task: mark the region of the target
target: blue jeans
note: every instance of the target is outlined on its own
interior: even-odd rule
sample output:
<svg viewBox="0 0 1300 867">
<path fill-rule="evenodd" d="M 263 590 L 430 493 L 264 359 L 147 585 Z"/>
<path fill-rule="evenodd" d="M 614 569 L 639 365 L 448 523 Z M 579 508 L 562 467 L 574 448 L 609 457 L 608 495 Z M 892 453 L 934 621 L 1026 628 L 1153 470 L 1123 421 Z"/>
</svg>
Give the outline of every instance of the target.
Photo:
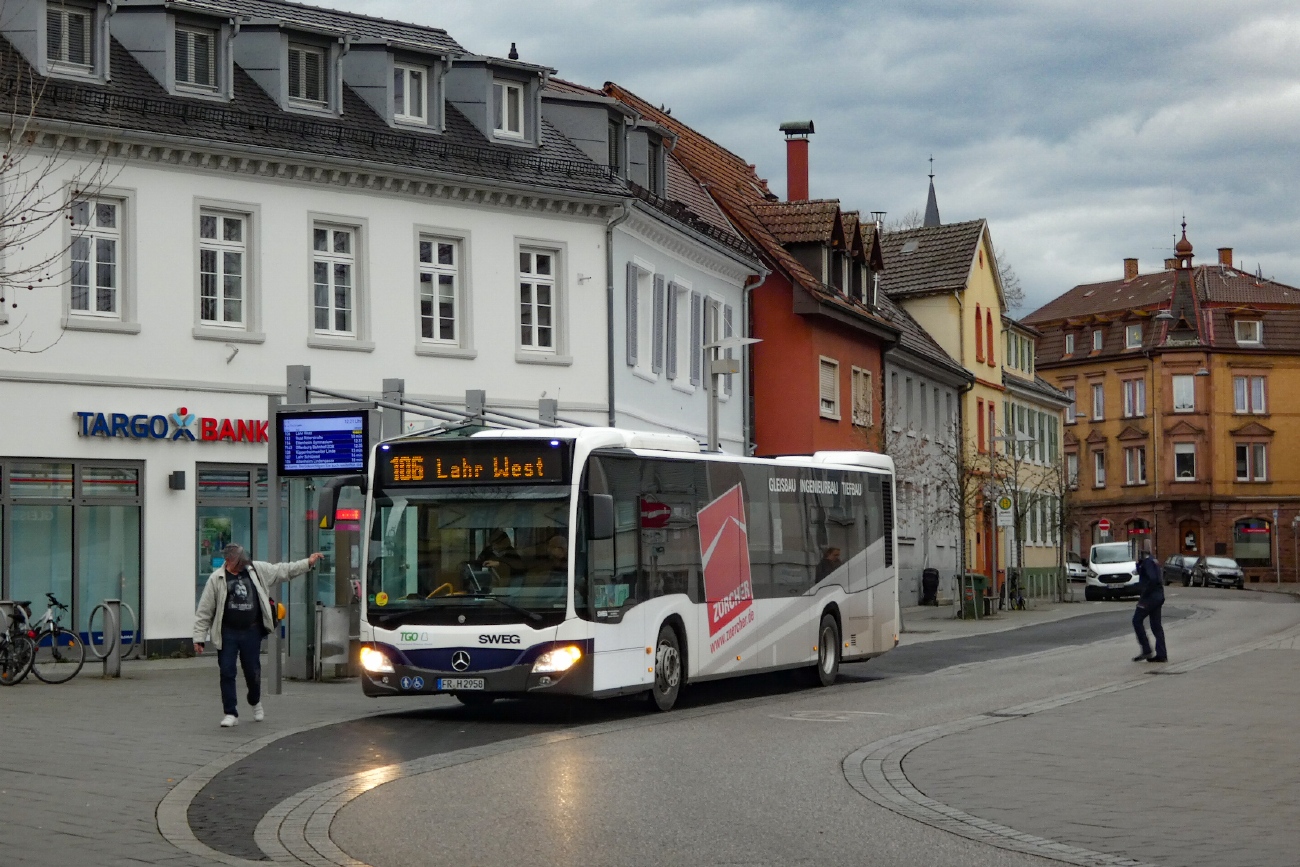
<svg viewBox="0 0 1300 867">
<path fill-rule="evenodd" d="M 1138 604 L 1133 617 L 1133 623 L 1139 644 L 1143 654 L 1151 654 L 1151 647 L 1144 626 L 1144 620 L 1150 618 L 1151 633 L 1155 636 L 1155 656 L 1162 659 L 1167 657 L 1165 638 L 1161 621 L 1161 611 L 1163 600 L 1154 603 Z"/>
<path fill-rule="evenodd" d="M 240 631 L 222 628 L 222 643 L 218 653 L 221 694 L 224 713 L 238 717 L 236 678 L 236 659 L 242 668 L 248 691 L 247 698 L 250 705 L 260 704 L 260 649 L 263 636 L 260 628 L 256 625 Z"/>
</svg>

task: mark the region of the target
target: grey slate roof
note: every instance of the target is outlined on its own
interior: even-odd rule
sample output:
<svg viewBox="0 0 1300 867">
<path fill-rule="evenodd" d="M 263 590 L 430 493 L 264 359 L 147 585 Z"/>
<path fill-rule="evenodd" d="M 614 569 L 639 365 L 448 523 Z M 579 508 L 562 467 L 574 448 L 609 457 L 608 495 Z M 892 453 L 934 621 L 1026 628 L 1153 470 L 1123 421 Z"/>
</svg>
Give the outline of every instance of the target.
<svg viewBox="0 0 1300 867">
<path fill-rule="evenodd" d="M 192 8 L 209 9 L 228 15 L 261 19 L 273 19 L 315 30 L 339 30 L 368 40 L 389 41 L 415 47 L 424 47 L 435 53 L 463 54 L 467 52 L 443 29 L 424 26 L 278 0 L 189 0 L 183 4 Z"/>
<path fill-rule="evenodd" d="M 114 39 L 111 45 L 112 80 L 106 84 L 39 78 L 7 40 L 0 39 L 0 88 L 30 79 L 45 89 L 34 114 L 38 117 L 128 132 L 180 137 L 217 146 L 266 148 L 329 159 L 369 162 L 408 171 L 607 196 L 627 196 L 627 187 L 606 168 L 596 164 L 544 120 L 542 124 L 542 146 L 535 152 L 491 143 L 453 105 L 446 106 L 447 129 L 441 134 L 405 132 L 393 129 L 349 87 L 343 87 L 343 117 L 311 117 L 283 111 L 240 67 L 235 66 L 234 99 L 225 105 L 171 95 Z"/>
<path fill-rule="evenodd" d="M 965 288 L 978 243 L 985 226 L 984 219 L 887 233 L 881 239 L 884 268 L 880 286 L 885 293 L 895 298 L 938 292 L 949 292 Z"/>
<path fill-rule="evenodd" d="M 1048 382 L 1036 373 L 1032 380 L 1021 376 L 1013 372 L 1004 373 L 1003 383 L 1010 388 L 1037 394 L 1048 399 L 1060 402 L 1064 404 L 1070 402 L 1065 393 Z"/>
<path fill-rule="evenodd" d="M 879 314 L 899 330 L 898 350 L 905 351 L 947 371 L 956 379 L 967 381 L 974 381 L 974 375 L 954 360 L 904 308 L 882 293 L 878 297 Z"/>
</svg>

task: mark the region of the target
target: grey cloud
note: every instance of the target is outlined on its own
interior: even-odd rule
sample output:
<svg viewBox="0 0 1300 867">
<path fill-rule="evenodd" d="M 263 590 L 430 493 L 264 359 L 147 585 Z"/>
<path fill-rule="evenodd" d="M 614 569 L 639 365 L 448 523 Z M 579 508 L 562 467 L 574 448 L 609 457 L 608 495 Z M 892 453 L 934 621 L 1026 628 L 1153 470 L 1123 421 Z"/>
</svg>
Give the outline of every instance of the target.
<svg viewBox="0 0 1300 867">
<path fill-rule="evenodd" d="M 1135 255 L 1155 268 L 1169 253 L 1181 214 L 1186 213 L 1199 259 L 1212 257 L 1216 246 L 1234 246 L 1244 267 L 1300 284 L 1295 148 L 1300 136 L 1300 12 L 1283 0 L 1210 0 L 1191 7 L 1146 0 L 1083 2 L 1044 0 L 881 2 L 631 2 L 484 0 L 472 3 L 332 0 L 339 8 L 444 27 L 470 50 L 503 55 L 515 41 L 524 59 L 558 68 L 561 76 L 594 86 L 617 80 L 753 162 L 777 192 L 784 191 L 784 147 L 776 127 L 784 120 L 815 118 L 811 186 L 813 195 L 840 198 L 847 207 L 901 214 L 924 205 L 929 154 L 934 153 L 941 213 L 950 221 L 983 216 L 1023 280 L 1031 309 L 1077 283 L 1116 276 L 1123 257 Z"/>
</svg>

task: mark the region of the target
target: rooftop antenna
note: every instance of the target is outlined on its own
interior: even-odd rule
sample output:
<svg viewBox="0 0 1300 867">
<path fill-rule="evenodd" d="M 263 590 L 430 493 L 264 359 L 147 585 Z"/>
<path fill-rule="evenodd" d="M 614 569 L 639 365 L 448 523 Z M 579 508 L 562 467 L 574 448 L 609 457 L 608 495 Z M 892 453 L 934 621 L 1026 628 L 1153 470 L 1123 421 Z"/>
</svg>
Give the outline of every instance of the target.
<svg viewBox="0 0 1300 867">
<path fill-rule="evenodd" d="M 930 167 L 930 171 L 928 177 L 932 182 L 935 176 L 933 170 L 934 159 L 932 153 L 929 158 Z"/>
</svg>

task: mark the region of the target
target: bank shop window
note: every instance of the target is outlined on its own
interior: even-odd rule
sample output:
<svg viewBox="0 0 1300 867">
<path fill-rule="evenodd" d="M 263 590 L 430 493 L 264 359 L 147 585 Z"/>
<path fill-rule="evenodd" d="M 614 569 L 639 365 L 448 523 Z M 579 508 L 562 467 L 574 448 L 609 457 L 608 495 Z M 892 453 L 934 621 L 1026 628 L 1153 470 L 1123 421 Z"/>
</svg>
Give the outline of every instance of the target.
<svg viewBox="0 0 1300 867">
<path fill-rule="evenodd" d="M 124 600 L 140 616 L 142 464 L 82 461 L 41 461 L 21 459 L 0 462 L 0 597 L 31 602 L 37 616 L 46 609 L 45 593 L 50 593 L 72 609 L 64 624 L 86 634 L 90 610 L 107 598 Z"/>
</svg>

